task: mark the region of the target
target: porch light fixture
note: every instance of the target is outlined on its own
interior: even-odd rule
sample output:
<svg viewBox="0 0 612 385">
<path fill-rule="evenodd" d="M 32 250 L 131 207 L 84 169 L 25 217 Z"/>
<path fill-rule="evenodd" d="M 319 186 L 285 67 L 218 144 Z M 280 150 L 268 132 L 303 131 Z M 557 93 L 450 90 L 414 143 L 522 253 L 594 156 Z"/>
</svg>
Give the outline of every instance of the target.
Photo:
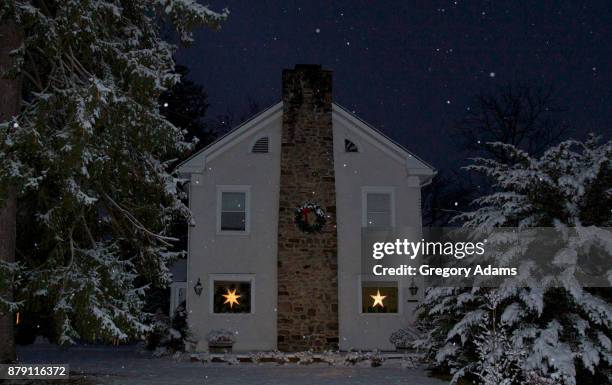
<svg viewBox="0 0 612 385">
<path fill-rule="evenodd" d="M 195 286 L 194 285 L 194 290 L 196 294 L 196 295 L 200 296 L 203 290 L 203 287 L 199 278 L 198 279 L 198 280 Z"/>
<path fill-rule="evenodd" d="M 415 284 L 413 279 L 411 282 L 411 286 L 409 288 L 410 293 L 412 296 L 416 296 L 418 292 L 418 288 Z"/>
</svg>

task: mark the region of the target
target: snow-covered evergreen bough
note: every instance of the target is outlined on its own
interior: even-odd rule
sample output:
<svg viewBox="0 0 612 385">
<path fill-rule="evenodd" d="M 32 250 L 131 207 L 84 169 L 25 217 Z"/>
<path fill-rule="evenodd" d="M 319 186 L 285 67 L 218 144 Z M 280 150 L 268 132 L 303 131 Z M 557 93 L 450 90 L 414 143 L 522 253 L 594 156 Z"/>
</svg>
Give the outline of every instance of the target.
<svg viewBox="0 0 612 385">
<path fill-rule="evenodd" d="M 76 339 L 101 340 L 123 340 L 139 337 L 148 330 L 147 315 L 142 312 L 144 292 L 150 284 L 168 282 L 167 264 L 175 255 L 167 229 L 175 218 L 188 216 L 188 211 L 181 202 L 175 178 L 167 169 L 173 158 L 185 153 L 193 145 L 183 140 L 184 132 L 171 124 L 160 114 L 159 95 L 178 81 L 172 56 L 176 47 L 160 37 L 160 28 L 166 20 L 172 23 L 184 43 L 192 40 L 191 29 L 201 25 L 217 28 L 228 15 L 227 11 L 216 13 L 192 0 L 143 0 L 121 1 L 69 0 L 21 1 L 7 0 L 0 5 L 0 19 L 16 21 L 23 35 L 24 46 L 14 52 L 18 65 L 14 72 L 23 79 L 23 102 L 20 114 L 10 121 L 0 123 L 0 184 L 17 186 L 20 193 L 18 231 L 20 250 L 15 304 L 19 302 L 25 308 L 38 306 L 50 310 L 54 316 L 59 343 L 73 343 Z M 3 266 L 5 275 L 14 273 L 16 266 Z"/>
<path fill-rule="evenodd" d="M 492 288 L 432 288 L 427 291 L 423 307 L 423 321 L 429 328 L 428 338 L 422 342 L 438 366 L 454 372 L 453 383 L 465 378 L 484 384 L 593 384 L 610 383 L 612 358 L 611 328 L 612 312 L 610 288 L 584 288 L 575 278 L 578 269 L 562 271 L 561 284 L 547 286 L 548 276 L 537 285 L 527 284 Z M 612 226 L 612 142 L 603 143 L 592 136 L 585 142 L 571 140 L 563 142 L 536 158 L 512 146 L 499 143 L 491 144 L 510 154 L 511 164 L 503 164 L 490 159 L 475 159 L 469 169 L 484 173 L 493 180 L 495 191 L 476 200 L 476 210 L 459 215 L 465 227 L 486 232 L 496 227 L 550 227 L 562 234 L 568 234 L 567 229 L 572 228 L 573 237 L 565 236 L 564 253 L 580 258 L 596 249 L 608 258 L 612 255 L 612 238 L 608 227 Z M 612 280 L 612 269 L 607 271 L 608 280 Z M 517 250 L 517 258 L 527 257 Z"/>
</svg>

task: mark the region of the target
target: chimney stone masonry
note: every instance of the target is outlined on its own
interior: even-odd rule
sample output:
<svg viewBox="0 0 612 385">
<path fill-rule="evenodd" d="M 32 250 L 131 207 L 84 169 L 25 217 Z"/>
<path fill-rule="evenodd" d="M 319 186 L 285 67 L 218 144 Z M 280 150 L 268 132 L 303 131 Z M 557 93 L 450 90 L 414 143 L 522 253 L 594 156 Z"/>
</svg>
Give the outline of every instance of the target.
<svg viewBox="0 0 612 385">
<path fill-rule="evenodd" d="M 324 70 L 318 65 L 296 65 L 295 69 L 283 70 L 282 85 L 283 110 L 280 179 L 278 241 L 278 301 L 277 314 L 278 350 L 289 351 L 338 349 L 338 289 L 336 207 L 332 123 L 332 71 Z M 320 232 L 308 233 L 301 230 L 295 223 L 295 209 L 307 201 L 319 205 L 325 213 L 326 222 Z"/>
</svg>

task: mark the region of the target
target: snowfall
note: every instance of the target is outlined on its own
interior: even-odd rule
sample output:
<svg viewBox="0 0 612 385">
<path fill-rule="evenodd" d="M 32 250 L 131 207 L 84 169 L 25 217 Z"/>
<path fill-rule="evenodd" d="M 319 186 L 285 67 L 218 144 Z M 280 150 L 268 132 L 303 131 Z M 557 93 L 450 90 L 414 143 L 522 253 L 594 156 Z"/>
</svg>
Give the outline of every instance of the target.
<svg viewBox="0 0 612 385">
<path fill-rule="evenodd" d="M 238 385 L 247 384 L 260 385 L 332 385 L 352 384 L 383 385 L 403 384 L 408 385 L 442 385 L 448 382 L 429 377 L 424 366 L 408 367 L 399 360 L 388 360 L 378 367 L 372 367 L 364 363 L 351 366 L 318 363 L 309 365 L 266 363 L 240 363 L 236 364 L 203 362 L 167 357 L 158 358 L 136 346 L 111 347 L 107 346 L 74 346 L 68 349 L 61 349 L 54 345 L 46 344 L 38 344 L 18 347 L 18 361 L 24 364 L 69 364 L 71 376 L 85 377 L 91 384 L 138 385 L 179 385 L 204 384 L 221 385 L 225 384 Z"/>
</svg>

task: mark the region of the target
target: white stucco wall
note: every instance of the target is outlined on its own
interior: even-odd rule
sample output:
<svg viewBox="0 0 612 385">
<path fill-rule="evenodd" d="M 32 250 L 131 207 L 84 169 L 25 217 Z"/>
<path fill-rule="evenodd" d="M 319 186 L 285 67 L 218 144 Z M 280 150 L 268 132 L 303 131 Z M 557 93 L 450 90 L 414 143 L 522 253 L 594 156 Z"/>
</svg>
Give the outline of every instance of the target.
<svg viewBox="0 0 612 385">
<path fill-rule="evenodd" d="M 394 158 L 387 152 L 374 145 L 364 137 L 357 136 L 348 126 L 347 121 L 337 117 L 334 121 L 335 170 L 338 227 L 339 301 L 340 350 L 367 349 L 395 350 L 394 346 L 388 341 L 392 332 L 413 322 L 416 303 L 406 301 L 413 298 L 409 293 L 410 279 L 398 279 L 399 302 L 399 312 L 395 314 L 361 314 L 360 292 L 361 260 L 361 232 L 363 207 L 362 202 L 362 188 L 367 187 L 388 187 L 393 189 L 396 227 L 421 227 L 420 188 L 416 177 L 409 177 L 405 161 Z M 344 141 L 346 137 L 358 145 L 359 153 L 344 153 Z M 372 277 L 363 279 L 372 282 Z"/>
<path fill-rule="evenodd" d="M 190 185 L 190 205 L 196 225 L 189 228 L 189 248 L 187 300 L 190 328 L 198 341 L 197 350 L 207 350 L 206 336 L 210 330 L 223 328 L 238 332 L 234 351 L 259 350 L 271 350 L 276 348 L 277 262 L 277 230 L 280 158 L 281 114 L 277 113 L 263 121 L 263 127 L 231 143 L 229 147 L 205 160 L 195 157 L 188 166 L 191 173 L 198 169 L 200 161 L 206 168 L 202 173 L 193 173 Z M 367 186 L 392 187 L 394 192 L 396 226 L 421 226 L 420 189 L 417 176 L 410 176 L 407 167 L 412 160 L 407 160 L 369 137 L 360 135 L 342 113 L 334 112 L 333 117 L 338 236 L 340 349 L 344 350 L 353 349 L 394 349 L 387 339 L 392 332 L 413 321 L 416 303 L 407 303 L 410 280 L 399 281 L 400 314 L 360 314 L 360 290 L 362 203 L 362 189 Z M 213 314 L 211 307 L 210 277 L 215 274 L 241 275 L 254 278 L 253 314 Z M 250 186 L 250 233 L 245 235 L 225 235 L 217 233 L 217 189 L 219 185 Z M 270 136 L 270 154 L 251 154 L 250 149 L 255 140 L 264 135 Z M 344 138 L 351 140 L 359 146 L 359 153 L 344 153 Z M 193 288 L 199 278 L 204 288 L 200 297 L 196 295 Z"/>
<path fill-rule="evenodd" d="M 193 176 L 190 186 L 190 205 L 195 221 L 189 232 L 188 297 L 189 325 L 199 343 L 196 350 L 207 350 L 206 336 L 210 330 L 223 328 L 237 332 L 234 351 L 255 350 L 271 350 L 276 348 L 276 314 L 275 309 L 277 301 L 276 269 L 277 263 L 277 226 L 280 160 L 280 142 L 281 124 L 280 117 L 268 123 L 254 135 L 248 135 L 212 159 L 206 160 L 206 170 L 199 176 L 200 182 L 196 184 Z M 254 277 L 252 314 L 212 314 L 211 303 L 210 274 L 250 275 Z M 217 189 L 218 185 L 250 185 L 250 232 L 246 235 L 231 235 L 217 234 Z M 249 151 L 257 137 L 270 136 L 270 154 L 254 154 Z M 193 288 L 199 277 L 204 289 L 200 297 L 196 295 Z"/>
</svg>

